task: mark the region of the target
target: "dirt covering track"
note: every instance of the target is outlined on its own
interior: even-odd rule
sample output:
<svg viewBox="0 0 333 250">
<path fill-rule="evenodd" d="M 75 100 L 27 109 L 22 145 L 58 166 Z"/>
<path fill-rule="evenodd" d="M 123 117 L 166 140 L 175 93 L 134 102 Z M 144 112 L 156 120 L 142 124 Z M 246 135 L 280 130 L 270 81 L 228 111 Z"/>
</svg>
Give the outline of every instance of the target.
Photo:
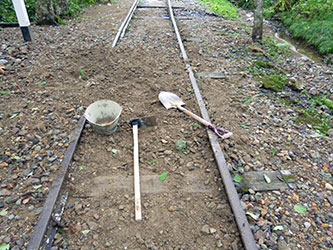
<svg viewBox="0 0 333 250">
<path fill-rule="evenodd" d="M 63 26 L 52 27 L 32 27 L 35 43 L 22 43 L 20 30 L 15 28 L 1 30 L 0 59 L 4 60 L 1 74 L 0 131 L 0 213 L 0 244 L 10 244 L 12 249 L 23 249 L 27 246 L 47 195 L 71 138 L 71 134 L 88 105 L 99 99 L 112 99 L 123 107 L 117 132 L 107 137 L 92 132 L 90 125 L 86 125 L 74 156 L 64 188 L 69 194 L 60 229 L 56 235 L 53 249 L 243 249 L 239 234 L 208 140 L 205 128 L 177 110 L 166 110 L 158 100 L 159 91 L 170 91 L 181 97 L 190 111 L 200 113 L 166 8 L 138 9 L 124 37 L 115 48 L 111 48 L 112 41 L 132 2 L 125 0 L 116 3 L 97 6 L 87 9 L 83 15 Z M 239 195 L 245 210 L 250 213 L 248 218 L 258 245 L 264 249 L 329 249 L 332 245 L 332 191 L 329 186 L 332 163 L 332 137 L 318 135 L 311 126 L 298 124 L 293 120 L 299 110 L 280 101 L 282 97 L 297 95 L 296 90 L 289 88 L 277 93 L 262 88 L 249 69 L 258 52 L 246 48 L 255 46 L 250 39 L 251 23 L 242 11 L 240 20 L 228 20 L 206 13 L 200 4 L 188 1 L 177 1 L 172 4 L 183 8 L 175 10 L 178 25 L 193 69 L 213 123 L 234 132 L 233 138 L 220 142 L 230 170 L 243 172 L 266 170 L 289 170 L 296 180 L 297 189 L 283 189 L 270 192 L 252 192 Z M 275 58 L 269 57 L 267 45 L 257 44 L 263 55 L 296 80 L 303 83 L 304 89 L 310 92 L 326 93 L 332 99 L 332 69 L 289 54 L 282 54 Z M 133 168 L 133 137 L 129 121 L 134 118 L 156 116 L 157 126 L 139 129 L 139 140 L 142 211 L 142 222 L 134 220 Z M 306 214 L 296 213 L 295 205 L 306 206 Z M 176 143 L 180 140 L 186 141 L 186 148 L 178 150 Z M 159 177 L 166 171 L 168 175 L 163 182 Z M 266 26 L 265 35 L 273 35 L 272 31 Z M 213 72 L 216 77 L 202 77 Z"/>
</svg>

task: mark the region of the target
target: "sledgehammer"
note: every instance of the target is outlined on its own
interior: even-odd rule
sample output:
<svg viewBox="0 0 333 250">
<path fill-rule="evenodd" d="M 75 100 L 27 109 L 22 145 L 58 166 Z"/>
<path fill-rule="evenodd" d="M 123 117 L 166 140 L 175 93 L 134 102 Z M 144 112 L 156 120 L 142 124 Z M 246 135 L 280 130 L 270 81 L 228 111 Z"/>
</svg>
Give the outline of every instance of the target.
<svg viewBox="0 0 333 250">
<path fill-rule="evenodd" d="M 134 147 L 133 151 L 134 159 L 134 182 L 135 204 L 135 220 L 139 221 L 142 219 L 141 206 L 140 182 L 139 167 L 139 157 L 138 136 L 138 128 L 143 128 L 156 125 L 156 118 L 154 117 L 147 117 L 145 118 L 139 118 L 133 119 L 130 121 L 133 131 Z"/>
</svg>

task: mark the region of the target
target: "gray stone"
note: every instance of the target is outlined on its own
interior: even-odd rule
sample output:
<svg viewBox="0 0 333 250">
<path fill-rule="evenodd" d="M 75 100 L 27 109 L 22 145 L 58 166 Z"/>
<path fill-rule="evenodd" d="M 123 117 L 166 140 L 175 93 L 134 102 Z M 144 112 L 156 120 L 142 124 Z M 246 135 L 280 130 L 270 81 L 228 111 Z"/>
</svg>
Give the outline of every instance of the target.
<svg viewBox="0 0 333 250">
<path fill-rule="evenodd" d="M 329 137 L 333 137 L 333 129 L 329 129 L 328 131 L 328 135 Z"/>
<path fill-rule="evenodd" d="M 0 192 L 0 196 L 10 196 L 11 195 L 11 191 L 7 189 L 1 189 Z"/>
<path fill-rule="evenodd" d="M 40 184 L 40 180 L 37 178 L 32 178 L 31 180 L 31 184 L 35 185 Z"/>
<path fill-rule="evenodd" d="M 21 248 L 22 248 L 25 242 L 23 242 L 25 241 L 21 238 L 16 241 L 16 245 L 20 247 Z"/>
<path fill-rule="evenodd" d="M 319 152 L 313 152 L 315 153 L 311 153 L 311 157 L 314 159 L 318 159 L 320 156 Z"/>
<path fill-rule="evenodd" d="M 274 171 L 262 170 L 264 171 L 253 171 L 245 172 L 243 175 L 243 179 L 245 183 L 249 183 L 249 185 L 254 192 L 270 191 L 279 190 L 282 188 L 287 188 L 287 187 L 286 183 L 280 180 L 280 175 L 278 172 Z M 272 182 L 268 183 L 265 180 L 264 175 L 267 175 L 271 181 Z"/>
<path fill-rule="evenodd" d="M 172 153 L 172 151 L 170 150 L 165 150 L 164 153 L 166 155 L 171 155 Z"/>
<path fill-rule="evenodd" d="M 7 63 L 8 63 L 8 61 L 4 59 L 0 59 L 0 64 L 4 64 L 3 65 Z"/>
<path fill-rule="evenodd" d="M 57 158 L 57 156 L 53 156 L 49 158 L 48 161 L 50 162 L 54 162 Z"/>
<path fill-rule="evenodd" d="M 307 222 L 304 223 L 305 228 L 307 228 L 311 227 L 311 223 Z"/>
<path fill-rule="evenodd" d="M 204 225 L 201 229 L 201 232 L 205 234 L 210 234 L 210 227 L 208 225 Z"/>
<path fill-rule="evenodd" d="M 278 243 L 278 250 L 291 250 L 291 249 L 284 240 L 280 241 Z"/>
</svg>

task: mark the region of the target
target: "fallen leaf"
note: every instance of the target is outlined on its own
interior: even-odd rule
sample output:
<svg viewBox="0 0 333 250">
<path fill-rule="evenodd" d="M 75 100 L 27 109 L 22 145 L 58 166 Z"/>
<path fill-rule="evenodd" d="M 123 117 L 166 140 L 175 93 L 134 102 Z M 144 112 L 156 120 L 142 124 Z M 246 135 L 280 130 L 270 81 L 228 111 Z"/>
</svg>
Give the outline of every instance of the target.
<svg viewBox="0 0 333 250">
<path fill-rule="evenodd" d="M 33 188 L 37 190 L 38 189 L 42 187 L 41 183 L 40 185 L 34 185 Z"/>
<path fill-rule="evenodd" d="M 296 204 L 295 206 L 294 204 L 294 211 L 300 214 L 305 214 L 307 210 L 305 206 L 303 205 Z"/>
<path fill-rule="evenodd" d="M 249 46 L 248 48 L 254 52 L 266 53 L 265 52 L 263 49 L 256 47 Z"/>
<path fill-rule="evenodd" d="M 9 164 L 5 162 L 1 162 L 3 163 L 0 163 L 0 167 L 7 167 L 8 165 Z"/>
<path fill-rule="evenodd" d="M 249 125 L 243 124 L 239 126 L 243 127 L 241 128 L 249 129 L 251 127 Z"/>
<path fill-rule="evenodd" d="M 6 216 L 8 213 L 7 208 L 4 209 L 0 211 L 0 216 Z"/>
<path fill-rule="evenodd" d="M 326 189 L 333 190 L 333 186 L 329 183 L 326 183 L 325 185 Z"/>
<path fill-rule="evenodd" d="M 10 248 L 10 244 L 7 244 L 5 243 L 0 245 L 0 250 L 9 250 Z"/>
<path fill-rule="evenodd" d="M 30 200 L 30 198 L 27 198 L 22 201 L 23 204 L 27 204 Z"/>
<path fill-rule="evenodd" d="M 72 112 L 76 109 L 73 108 L 71 108 L 66 111 L 67 114 Z"/>
<path fill-rule="evenodd" d="M 117 149 L 113 149 L 111 150 L 113 154 L 117 154 L 118 150 Z"/>
<path fill-rule="evenodd" d="M 12 119 L 19 115 L 19 112 L 16 112 L 10 116 L 9 119 Z"/>
<path fill-rule="evenodd" d="M 247 215 L 251 216 L 254 220 L 258 220 L 259 219 L 259 215 L 253 214 L 255 213 L 247 212 L 246 211 L 246 215 Z"/>
<path fill-rule="evenodd" d="M 4 90 L 0 91 L 1 94 L 5 94 L 9 93 L 9 89 Z"/>
<path fill-rule="evenodd" d="M 89 233 L 91 231 L 87 229 L 88 230 L 83 230 L 82 233 L 83 234 L 85 235 Z"/>
<path fill-rule="evenodd" d="M 1 75 L 5 75 L 5 74 L 4 70 L 0 67 L 0 73 Z"/>
<path fill-rule="evenodd" d="M 240 183 L 242 181 L 243 177 L 239 175 L 235 175 L 233 179 L 235 182 Z"/>
<path fill-rule="evenodd" d="M 280 226 L 275 226 L 273 229 L 274 231 L 279 230 L 283 231 L 281 230 L 283 230 L 283 226 L 279 225 Z"/>
<path fill-rule="evenodd" d="M 262 208 L 261 211 L 261 216 L 263 217 L 267 214 L 268 210 L 267 208 Z"/>
<path fill-rule="evenodd" d="M 160 181 L 163 182 L 167 177 L 168 176 L 168 172 L 163 172 L 160 176 Z"/>
<path fill-rule="evenodd" d="M 264 173 L 264 178 L 265 180 L 268 184 L 271 183 L 271 179 L 265 174 Z"/>
</svg>

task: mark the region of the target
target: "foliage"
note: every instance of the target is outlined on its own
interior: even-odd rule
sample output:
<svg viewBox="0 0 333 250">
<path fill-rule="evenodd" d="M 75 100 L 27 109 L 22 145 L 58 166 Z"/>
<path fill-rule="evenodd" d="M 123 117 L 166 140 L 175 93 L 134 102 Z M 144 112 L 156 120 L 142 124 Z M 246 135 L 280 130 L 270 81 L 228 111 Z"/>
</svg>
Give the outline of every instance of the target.
<svg viewBox="0 0 333 250">
<path fill-rule="evenodd" d="M 13 4 L 12 5 L 12 0 L 1 0 L 0 3 L 0 22 L 17 22 L 17 20 Z M 33 20 L 35 16 L 35 0 L 25 0 L 25 3 L 30 20 Z"/>
<path fill-rule="evenodd" d="M 326 14 L 323 16 L 318 16 L 313 18 L 309 18 L 298 16 L 299 19 L 297 19 L 297 16 L 290 16 L 288 13 L 282 16 L 285 24 L 288 26 L 290 31 L 295 37 L 304 39 L 310 44 L 314 45 L 318 49 L 319 53 L 324 54 L 333 53 L 333 13 L 331 14 Z"/>
<path fill-rule="evenodd" d="M 12 0 L 0 0 L 0 22 L 17 22 L 17 20 L 16 16 L 12 2 Z M 81 9 L 90 5 L 96 4 L 97 3 L 104 2 L 107 0 L 68 0 L 69 11 L 66 14 L 66 16 L 77 16 Z M 28 14 L 30 21 L 34 21 L 35 19 L 35 1 L 37 0 L 25 0 L 25 3 Z M 66 24 L 66 21 L 65 21 L 59 17 L 57 17 L 59 24 Z M 112 2 L 111 0 L 109 1 Z M 52 1 L 55 2 L 57 1 Z"/>
<path fill-rule="evenodd" d="M 319 53 L 324 54 L 333 53 L 333 0 L 281 0 L 277 1 L 273 0 L 263 0 L 264 13 L 265 19 L 271 19 L 273 18 L 282 20 L 283 24 L 286 25 L 289 30 L 294 37 L 302 39 L 306 41 L 317 49 Z M 235 0 L 238 5 L 244 8 L 252 9 L 254 8 L 253 4 L 254 0 Z"/>
<path fill-rule="evenodd" d="M 236 7 L 230 2 L 226 0 L 200 0 L 205 3 L 207 3 L 206 4 L 208 8 L 209 9 L 219 15 L 223 16 L 227 18 L 238 18 L 237 12 L 238 10 L 238 8 Z"/>
</svg>

